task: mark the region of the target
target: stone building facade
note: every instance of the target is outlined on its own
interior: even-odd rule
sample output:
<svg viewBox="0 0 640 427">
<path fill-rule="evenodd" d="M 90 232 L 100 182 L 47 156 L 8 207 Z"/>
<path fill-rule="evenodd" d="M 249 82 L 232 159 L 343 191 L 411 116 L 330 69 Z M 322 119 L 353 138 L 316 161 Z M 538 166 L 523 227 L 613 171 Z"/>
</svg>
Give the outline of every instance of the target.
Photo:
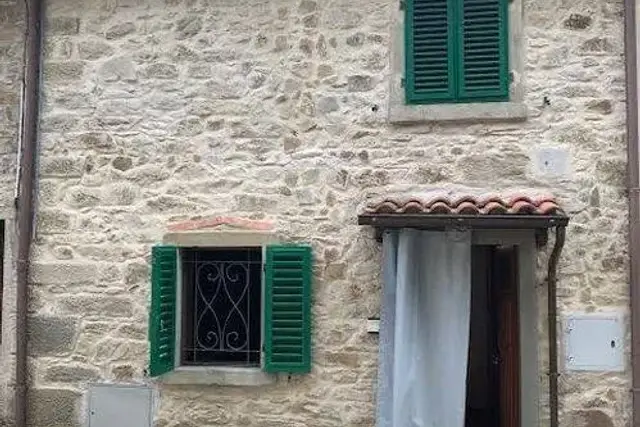
<svg viewBox="0 0 640 427">
<path fill-rule="evenodd" d="M 381 249 L 371 230 L 357 225 L 356 217 L 364 202 L 379 195 L 452 186 L 484 191 L 526 189 L 554 193 L 572 219 L 558 273 L 560 313 L 605 311 L 628 317 L 627 206 L 625 190 L 625 96 L 622 1 L 618 0 L 524 0 L 521 6 L 522 99 L 527 108 L 526 121 L 488 120 L 402 124 L 389 123 L 394 17 L 400 5 L 393 0 L 46 0 L 38 174 L 37 223 L 32 259 L 29 321 L 30 415 L 33 426 L 66 427 L 86 424 L 89 387 L 94 384 L 148 384 L 155 390 L 153 416 L 158 427 L 240 426 L 374 426 L 378 339 L 367 331 L 367 318 L 380 314 Z M 281 239 L 312 244 L 314 253 L 313 356 L 312 373 L 257 387 L 167 385 L 149 379 L 147 334 L 151 246 L 161 242 L 173 223 L 219 216 L 266 221 Z M 0 210 L 12 221 L 19 112 L 24 10 L 22 2 L 0 1 Z M 630 421 L 630 363 L 621 373 L 563 373 L 560 382 L 561 422 L 563 426 L 627 426 Z M 7 414 L 11 403 L 12 268 L 6 268 L 3 310 L 3 370 Z M 547 419 L 544 360 L 541 356 L 541 424 Z M 538 288 L 543 295 L 546 251 L 541 251 Z M 540 314 L 540 342 L 546 342 L 545 313 Z"/>
</svg>

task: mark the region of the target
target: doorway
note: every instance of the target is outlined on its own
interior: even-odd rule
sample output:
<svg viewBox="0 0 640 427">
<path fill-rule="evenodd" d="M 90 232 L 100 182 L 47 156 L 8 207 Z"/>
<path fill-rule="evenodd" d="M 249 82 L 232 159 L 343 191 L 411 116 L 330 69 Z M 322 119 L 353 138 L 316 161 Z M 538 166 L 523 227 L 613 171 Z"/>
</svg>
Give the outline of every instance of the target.
<svg viewBox="0 0 640 427">
<path fill-rule="evenodd" d="M 518 293 L 519 274 L 518 246 L 480 245 L 472 245 L 471 274 L 472 278 L 470 335 L 467 376 L 467 389 L 465 427 L 520 427 L 520 335 Z"/>
</svg>

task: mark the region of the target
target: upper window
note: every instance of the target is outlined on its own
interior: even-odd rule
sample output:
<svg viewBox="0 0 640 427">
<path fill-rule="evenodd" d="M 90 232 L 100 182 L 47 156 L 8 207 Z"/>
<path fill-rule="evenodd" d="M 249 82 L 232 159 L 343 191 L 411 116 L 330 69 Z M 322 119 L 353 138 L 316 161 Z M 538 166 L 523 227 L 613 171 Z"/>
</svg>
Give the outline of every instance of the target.
<svg viewBox="0 0 640 427">
<path fill-rule="evenodd" d="M 409 104 L 496 102 L 509 100 L 509 47 L 508 0 L 406 0 L 405 14 L 405 100 Z"/>
<path fill-rule="evenodd" d="M 271 373 L 302 373 L 311 371 L 311 291 L 312 267 L 311 250 L 309 246 L 223 247 L 180 247 L 163 245 L 154 247 L 152 253 L 152 272 L 151 305 L 149 324 L 150 354 L 150 376 L 157 376 L 170 372 L 181 366 L 198 366 L 255 367 Z"/>
</svg>

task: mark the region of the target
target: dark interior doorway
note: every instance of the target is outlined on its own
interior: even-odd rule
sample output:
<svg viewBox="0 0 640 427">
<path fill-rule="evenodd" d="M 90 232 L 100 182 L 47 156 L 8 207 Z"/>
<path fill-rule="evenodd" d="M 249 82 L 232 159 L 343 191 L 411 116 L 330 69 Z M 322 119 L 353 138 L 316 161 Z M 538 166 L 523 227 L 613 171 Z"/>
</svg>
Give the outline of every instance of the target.
<svg viewBox="0 0 640 427">
<path fill-rule="evenodd" d="M 472 288 L 471 321 L 467 386 L 466 427 L 520 427 L 520 370 L 518 296 L 518 252 L 516 246 L 474 246 L 472 256 Z"/>
</svg>

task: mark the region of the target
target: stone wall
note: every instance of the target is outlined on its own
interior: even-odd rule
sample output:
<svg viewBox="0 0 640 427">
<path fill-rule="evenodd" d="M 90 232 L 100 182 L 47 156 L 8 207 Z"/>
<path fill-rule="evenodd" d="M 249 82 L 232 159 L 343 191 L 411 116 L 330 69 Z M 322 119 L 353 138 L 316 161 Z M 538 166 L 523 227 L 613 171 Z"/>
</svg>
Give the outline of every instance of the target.
<svg viewBox="0 0 640 427">
<path fill-rule="evenodd" d="M 6 240 L 4 247 L 0 247 L 3 252 L 4 264 L 4 275 L 2 279 L 2 326 L 0 350 L 0 425 L 4 425 L 6 417 L 11 408 L 13 391 L 15 339 L 14 317 L 15 309 L 15 270 L 12 255 L 15 211 L 14 204 L 16 168 L 20 129 L 20 104 L 23 69 L 24 34 L 25 28 L 25 13 L 24 2 L 17 0 L 1 0 L 0 5 L 0 219 L 5 221 Z"/>
<path fill-rule="evenodd" d="M 313 374 L 261 388 L 161 387 L 158 426 L 373 426 L 377 338 L 366 334 L 366 317 L 379 313 L 380 249 L 369 230 L 355 225 L 359 205 L 370 197 L 391 192 L 450 185 L 496 190 L 523 188 L 554 191 L 573 217 L 560 269 L 560 310 L 628 310 L 626 235 L 623 25 L 621 0 L 525 0 L 526 99 L 531 115 L 525 123 L 389 126 L 386 120 L 391 19 L 396 0 L 48 0 L 37 231 L 33 260 L 31 315 L 32 403 L 34 426 L 73 426 L 82 415 L 83 395 L 89 382 L 145 382 L 149 247 L 160 241 L 168 223 L 197 216 L 222 215 L 275 220 L 277 231 L 287 239 L 312 243 L 316 254 L 314 363 Z M 624 426 L 630 416 L 629 371 L 622 374 L 572 374 L 561 377 L 563 426 Z M 568 161 L 560 166 L 543 162 L 547 153 Z"/>
</svg>

